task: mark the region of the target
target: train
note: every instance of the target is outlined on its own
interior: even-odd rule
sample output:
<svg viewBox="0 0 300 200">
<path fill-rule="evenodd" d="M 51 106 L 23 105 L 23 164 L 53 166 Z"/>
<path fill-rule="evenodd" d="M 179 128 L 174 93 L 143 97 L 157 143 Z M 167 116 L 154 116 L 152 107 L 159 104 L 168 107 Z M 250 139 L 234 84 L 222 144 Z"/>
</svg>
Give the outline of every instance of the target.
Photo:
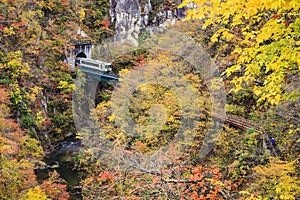
<svg viewBox="0 0 300 200">
<path fill-rule="evenodd" d="M 75 66 L 78 66 L 83 68 L 87 68 L 103 72 L 108 72 L 112 71 L 112 68 L 111 63 L 109 63 L 92 59 L 87 58 L 83 58 L 79 57 L 75 59 Z"/>
</svg>

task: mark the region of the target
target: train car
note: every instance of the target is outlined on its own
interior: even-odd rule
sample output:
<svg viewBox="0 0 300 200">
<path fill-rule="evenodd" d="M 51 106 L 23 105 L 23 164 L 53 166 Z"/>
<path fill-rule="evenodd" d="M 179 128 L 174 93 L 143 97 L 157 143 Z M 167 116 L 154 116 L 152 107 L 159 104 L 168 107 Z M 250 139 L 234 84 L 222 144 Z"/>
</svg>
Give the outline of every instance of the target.
<svg viewBox="0 0 300 200">
<path fill-rule="evenodd" d="M 78 66 L 83 68 L 87 68 L 103 72 L 107 72 L 112 71 L 112 68 L 111 63 L 104 62 L 87 58 L 76 58 L 75 61 L 75 66 Z"/>
</svg>

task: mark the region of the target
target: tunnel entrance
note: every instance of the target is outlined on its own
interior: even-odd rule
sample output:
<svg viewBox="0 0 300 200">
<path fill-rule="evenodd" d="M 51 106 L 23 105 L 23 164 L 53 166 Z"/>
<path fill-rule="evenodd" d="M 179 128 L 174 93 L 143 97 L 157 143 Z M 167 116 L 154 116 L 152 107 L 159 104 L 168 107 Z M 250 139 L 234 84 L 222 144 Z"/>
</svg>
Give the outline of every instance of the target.
<svg viewBox="0 0 300 200">
<path fill-rule="evenodd" d="M 81 52 L 77 54 L 75 59 L 75 67 L 79 66 L 78 65 L 77 60 L 76 59 L 79 58 L 87 58 L 86 54 L 82 52 Z"/>
<path fill-rule="evenodd" d="M 76 57 L 77 58 L 87 58 L 86 54 L 82 52 L 81 52 L 77 54 Z"/>
</svg>

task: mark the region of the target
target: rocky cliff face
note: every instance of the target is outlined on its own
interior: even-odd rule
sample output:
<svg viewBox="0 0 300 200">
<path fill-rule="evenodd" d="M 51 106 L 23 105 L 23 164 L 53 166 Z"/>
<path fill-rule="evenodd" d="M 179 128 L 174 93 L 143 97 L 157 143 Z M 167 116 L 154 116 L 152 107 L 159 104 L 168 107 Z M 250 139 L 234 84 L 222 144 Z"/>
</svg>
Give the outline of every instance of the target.
<svg viewBox="0 0 300 200">
<path fill-rule="evenodd" d="M 119 41 L 130 40 L 128 41 L 134 44 L 137 44 L 137 40 L 139 32 L 140 27 L 141 15 L 141 8 L 138 3 L 137 0 L 110 0 L 111 7 L 110 10 L 110 15 L 112 20 L 115 24 L 115 41 Z"/>
<path fill-rule="evenodd" d="M 115 24 L 115 41 L 121 41 L 119 42 L 128 41 L 136 46 L 138 37 L 141 30 L 146 30 L 150 32 L 158 31 L 165 28 L 170 25 L 175 23 L 175 21 L 184 17 L 184 9 L 177 9 L 178 4 L 180 4 L 182 0 L 110 0 L 110 14 L 112 22 Z"/>
</svg>

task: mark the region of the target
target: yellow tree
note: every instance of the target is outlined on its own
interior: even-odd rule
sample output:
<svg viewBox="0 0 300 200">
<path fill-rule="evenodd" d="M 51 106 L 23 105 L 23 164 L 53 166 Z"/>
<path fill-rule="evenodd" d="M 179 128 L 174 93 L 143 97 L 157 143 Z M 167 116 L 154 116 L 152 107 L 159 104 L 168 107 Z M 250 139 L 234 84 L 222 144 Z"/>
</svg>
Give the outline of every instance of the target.
<svg viewBox="0 0 300 200">
<path fill-rule="evenodd" d="M 214 30 L 210 38 L 211 42 L 221 45 L 230 43 L 234 45 L 235 49 L 231 52 L 236 59 L 234 63 L 226 70 L 225 74 L 231 78 L 231 82 L 234 86 L 231 91 L 235 93 L 242 90 L 251 92 L 255 97 L 258 104 L 266 106 L 279 104 L 283 100 L 290 99 L 294 100 L 297 96 L 296 91 L 288 91 L 288 84 L 297 81 L 299 73 L 300 55 L 299 53 L 300 47 L 299 35 L 300 31 L 300 20 L 299 16 L 300 2 L 297 0 L 264 0 L 260 1 L 256 0 L 229 0 L 225 1 L 213 0 L 184 0 L 180 7 L 195 5 L 188 12 L 187 19 L 198 19 L 203 20 L 203 29 L 208 30 Z"/>
<path fill-rule="evenodd" d="M 247 190 L 240 193 L 248 199 L 272 199 L 293 200 L 300 196 L 300 181 L 295 175 L 295 167 L 293 162 L 286 162 L 278 160 L 272 157 L 269 164 L 265 166 L 258 166 L 254 168 L 255 174 L 257 181 L 248 186 Z"/>
</svg>

